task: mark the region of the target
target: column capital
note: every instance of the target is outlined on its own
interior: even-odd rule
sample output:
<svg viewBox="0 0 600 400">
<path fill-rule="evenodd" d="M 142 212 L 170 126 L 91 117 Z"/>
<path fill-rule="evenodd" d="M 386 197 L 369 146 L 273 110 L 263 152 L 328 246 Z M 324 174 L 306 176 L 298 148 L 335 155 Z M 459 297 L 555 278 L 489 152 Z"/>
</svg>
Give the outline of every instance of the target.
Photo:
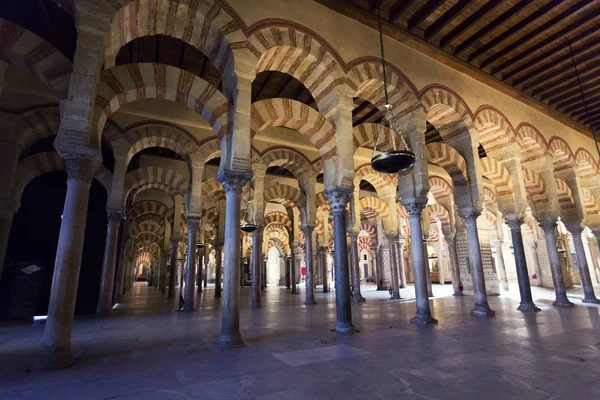
<svg viewBox="0 0 600 400">
<path fill-rule="evenodd" d="M 521 227 L 521 226 L 524 222 L 524 218 L 520 216 L 513 216 L 505 218 L 506 224 L 510 227 L 511 231 L 520 231 Z"/>
<path fill-rule="evenodd" d="M 331 187 L 324 190 L 324 194 L 331 207 L 332 212 L 335 213 L 346 212 L 346 205 L 350 200 L 353 194 L 353 189 L 351 188 Z"/>
<path fill-rule="evenodd" d="M 237 192 L 241 193 L 243 186 L 251 179 L 253 175 L 251 171 L 242 171 L 224 170 L 220 170 L 217 174 L 216 178 L 223 186 L 226 192 Z"/>
<path fill-rule="evenodd" d="M 389 239 L 387 240 L 391 243 L 397 241 L 398 241 L 399 237 L 400 236 L 396 233 L 388 232 L 383 234 Z"/>
<path fill-rule="evenodd" d="M 468 208 L 459 209 L 458 208 L 457 213 L 465 222 L 466 223 L 474 223 L 481 214 L 481 210 L 472 207 L 468 207 Z"/>
<path fill-rule="evenodd" d="M 198 216 L 188 216 L 186 219 L 187 224 L 188 228 L 188 231 L 193 230 L 197 231 L 199 229 L 200 223 L 200 217 Z"/>
<path fill-rule="evenodd" d="M 315 227 L 316 226 L 307 225 L 303 225 L 301 228 L 302 232 L 308 237 L 311 237 L 314 231 Z"/>
<path fill-rule="evenodd" d="M 74 153 L 62 153 L 61 156 L 63 158 L 65 165 L 65 169 L 67 173 L 67 181 L 77 181 L 89 184 L 92 182 L 94 173 L 100 164 L 99 160 L 95 157 L 87 155 Z"/>
<path fill-rule="evenodd" d="M 359 232 L 351 231 L 349 231 L 348 234 L 352 242 L 356 242 L 358 238 L 359 234 Z"/>
<path fill-rule="evenodd" d="M 552 231 L 553 232 L 557 225 L 557 220 L 552 218 L 550 219 L 546 219 L 542 220 L 539 222 L 539 226 L 545 231 L 543 232 L 548 232 Z"/>
<path fill-rule="evenodd" d="M 426 202 L 416 201 L 408 203 L 402 203 L 402 204 L 405 208 L 409 214 L 410 217 L 420 217 L 423 210 L 426 206 Z"/>
<path fill-rule="evenodd" d="M 109 223 L 117 223 L 124 219 L 124 213 L 122 210 L 108 209 L 107 210 L 107 216 Z"/>
<path fill-rule="evenodd" d="M 568 231 L 574 236 L 579 236 L 583 233 L 584 229 L 579 225 L 573 225 L 571 226 L 567 226 Z"/>
</svg>

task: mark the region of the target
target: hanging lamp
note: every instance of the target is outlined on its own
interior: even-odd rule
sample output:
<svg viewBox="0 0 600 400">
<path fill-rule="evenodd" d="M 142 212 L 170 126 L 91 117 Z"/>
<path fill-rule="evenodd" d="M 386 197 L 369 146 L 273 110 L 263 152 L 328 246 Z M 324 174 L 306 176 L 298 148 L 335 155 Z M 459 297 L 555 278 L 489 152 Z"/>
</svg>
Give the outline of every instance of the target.
<svg viewBox="0 0 600 400">
<path fill-rule="evenodd" d="M 387 85 L 386 66 L 385 59 L 380 6 L 381 0 L 378 0 L 377 6 L 378 12 L 378 19 L 381 55 L 385 101 L 383 117 L 388 123 L 390 131 L 390 137 L 392 144 L 392 150 L 388 150 L 376 155 L 377 147 L 384 130 L 384 123 L 380 124 L 372 154 L 371 165 L 374 170 L 381 173 L 394 174 L 409 170 L 415 164 L 415 155 L 411 150 L 403 135 L 397 125 L 396 119 L 389 101 Z M 396 136 L 398 136 L 404 145 L 405 150 L 398 150 L 396 144 Z"/>
<path fill-rule="evenodd" d="M 254 217 L 251 213 L 250 202 L 250 190 L 249 190 L 248 194 L 247 209 L 247 216 L 246 220 L 242 224 L 241 229 L 243 232 L 250 233 L 255 231 L 259 228 L 258 227 L 255 222 Z M 252 189 L 252 188 L 249 182 L 249 189 Z"/>
</svg>

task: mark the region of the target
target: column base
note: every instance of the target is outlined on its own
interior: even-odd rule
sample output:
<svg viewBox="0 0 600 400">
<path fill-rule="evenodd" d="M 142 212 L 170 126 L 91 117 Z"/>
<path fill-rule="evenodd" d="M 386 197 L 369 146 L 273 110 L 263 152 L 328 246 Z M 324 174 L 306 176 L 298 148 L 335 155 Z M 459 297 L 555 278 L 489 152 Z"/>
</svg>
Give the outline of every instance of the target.
<svg viewBox="0 0 600 400">
<path fill-rule="evenodd" d="M 438 323 L 438 320 L 434 318 L 430 315 L 420 315 L 418 314 L 409 321 L 412 323 L 421 325 L 436 324 Z"/>
<path fill-rule="evenodd" d="M 196 309 L 192 307 L 193 308 L 189 308 L 184 306 L 180 311 L 183 312 L 195 312 L 196 310 Z"/>
<path fill-rule="evenodd" d="M 219 337 L 216 342 L 216 346 L 221 349 L 230 348 L 241 347 L 247 345 L 239 332 L 232 335 L 222 333 Z"/>
<path fill-rule="evenodd" d="M 329 289 L 326 289 L 322 290 L 322 293 L 328 293 L 331 291 Z"/>
<path fill-rule="evenodd" d="M 486 317 L 490 317 L 495 316 L 495 311 L 490 308 L 487 304 L 483 305 L 477 305 L 476 303 L 475 308 L 471 310 L 471 315 L 478 316 Z"/>
<path fill-rule="evenodd" d="M 593 304 L 600 304 L 600 300 L 594 297 L 595 298 L 590 298 L 584 299 L 583 298 L 582 303 Z"/>
<path fill-rule="evenodd" d="M 359 296 L 353 296 L 351 299 L 352 302 L 357 303 L 366 302 L 366 299 L 361 295 Z"/>
<path fill-rule="evenodd" d="M 304 304 L 307 305 L 315 305 L 318 303 L 313 299 L 308 299 L 306 300 L 305 300 Z"/>
<path fill-rule="evenodd" d="M 463 296 L 465 295 L 461 292 L 457 292 L 453 293 L 453 296 Z"/>
<path fill-rule="evenodd" d="M 566 297 L 561 297 L 556 299 L 553 303 L 553 306 L 558 307 L 567 308 L 574 307 L 574 304 L 568 300 L 569 299 L 565 296 Z"/>
<path fill-rule="evenodd" d="M 105 318 L 110 317 L 111 313 L 112 312 L 105 310 L 101 310 L 103 311 L 97 311 L 95 315 L 96 318 Z"/>
<path fill-rule="evenodd" d="M 435 297 L 433 293 L 428 293 L 428 298 L 434 298 Z"/>
<path fill-rule="evenodd" d="M 260 308 L 262 307 L 260 303 L 252 303 L 251 306 L 251 308 L 256 309 L 256 308 Z"/>
<path fill-rule="evenodd" d="M 351 323 L 346 323 L 338 322 L 337 321 L 335 330 L 337 333 L 348 334 L 352 334 L 357 332 L 353 324 Z"/>
<path fill-rule="evenodd" d="M 521 303 L 517 309 L 517 310 L 525 312 L 536 312 L 542 310 L 536 306 L 535 305 L 532 301 L 531 303 Z"/>
<path fill-rule="evenodd" d="M 401 299 L 401 298 L 400 294 L 398 294 L 394 293 L 390 298 L 392 300 L 397 300 Z"/>
<path fill-rule="evenodd" d="M 29 368 L 30 372 L 38 371 L 60 369 L 64 369 L 69 368 L 75 364 L 75 359 L 70 350 L 56 351 L 46 351 L 42 350 L 43 354 L 41 358 L 36 364 Z"/>
</svg>

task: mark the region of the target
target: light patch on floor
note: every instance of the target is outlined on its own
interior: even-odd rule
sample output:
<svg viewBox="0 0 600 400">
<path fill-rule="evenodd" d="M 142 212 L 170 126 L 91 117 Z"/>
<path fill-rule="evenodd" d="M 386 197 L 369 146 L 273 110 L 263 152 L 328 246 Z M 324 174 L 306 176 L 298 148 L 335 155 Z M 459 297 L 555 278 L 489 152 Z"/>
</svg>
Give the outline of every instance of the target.
<svg viewBox="0 0 600 400">
<path fill-rule="evenodd" d="M 290 366 L 297 366 L 328 361 L 337 360 L 343 358 L 370 354 L 369 352 L 358 348 L 345 345 L 334 345 L 325 347 L 272 354 L 272 355 Z"/>
</svg>

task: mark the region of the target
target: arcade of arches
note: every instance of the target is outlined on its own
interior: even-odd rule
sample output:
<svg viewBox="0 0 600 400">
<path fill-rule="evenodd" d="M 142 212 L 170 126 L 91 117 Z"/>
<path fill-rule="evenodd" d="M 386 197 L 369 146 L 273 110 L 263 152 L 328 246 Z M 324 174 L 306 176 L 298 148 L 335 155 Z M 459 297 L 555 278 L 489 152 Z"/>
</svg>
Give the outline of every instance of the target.
<svg viewBox="0 0 600 400">
<path fill-rule="evenodd" d="M 417 324 L 436 324 L 430 292 L 443 285 L 456 296 L 447 300 L 467 303 L 475 325 L 501 312 L 488 300 L 518 286 L 521 312 L 538 312 L 531 287 L 549 288 L 560 313 L 598 307 L 593 285 L 600 283 L 600 166 L 593 139 L 544 113 L 392 39 L 386 37 L 387 80 L 396 121 L 418 158 L 411 172 L 393 177 L 373 171 L 369 162 L 382 119 L 383 83 L 377 32 L 315 2 L 188 0 L 51 1 L 27 19 L 16 6 L 0 19 L 0 177 L 0 256 L 3 260 L 1 310 L 3 317 L 47 315 L 37 368 L 56 368 L 73 366 L 72 333 L 76 315 L 107 317 L 143 288 L 172 305 L 181 297 L 182 312 L 194 312 L 199 298 L 217 297 L 221 329 L 216 343 L 219 349 L 244 345 L 244 324 L 240 324 L 241 293 L 249 293 L 253 308 L 259 308 L 272 290 L 301 294 L 307 313 L 317 312 L 323 292 L 335 299 L 335 331 L 339 334 L 356 332 L 351 311 L 390 296 L 395 299 L 414 286 L 415 299 L 408 319 Z M 384 125 L 379 150 L 392 147 L 391 131 Z M 64 23 L 50 28 L 35 24 L 44 14 Z M 360 289 L 384 291 L 385 296 L 371 301 Z M 255 222 L 259 229 L 249 234 L 239 230 L 246 222 Z M 584 291 L 582 301 L 567 298 L 572 288 Z M 28 315 L 22 303 L 34 302 Z"/>
</svg>

